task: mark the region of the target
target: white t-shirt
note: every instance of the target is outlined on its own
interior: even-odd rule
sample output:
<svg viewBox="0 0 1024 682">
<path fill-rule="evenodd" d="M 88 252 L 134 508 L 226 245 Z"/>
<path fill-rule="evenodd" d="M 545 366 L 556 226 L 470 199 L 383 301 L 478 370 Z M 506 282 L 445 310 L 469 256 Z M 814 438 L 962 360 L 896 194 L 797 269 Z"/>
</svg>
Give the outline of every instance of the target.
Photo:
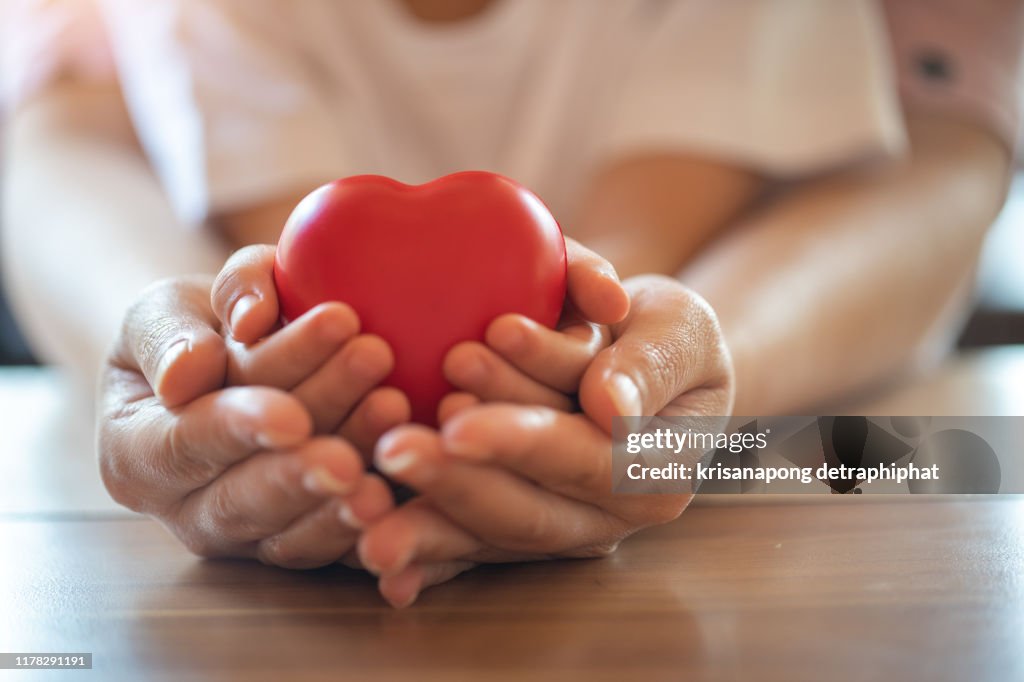
<svg viewBox="0 0 1024 682">
<path fill-rule="evenodd" d="M 871 0 L 812 1 L 802 0 L 497 0 L 479 15 L 447 25 L 418 22 L 399 0 L 101 0 L 109 43 L 138 132 L 178 212 L 189 221 L 313 183 L 357 173 L 381 173 L 413 184 L 465 168 L 502 172 L 534 189 L 560 217 L 571 211 L 587 179 L 605 163 L 636 153 L 681 151 L 735 162 L 777 177 L 792 178 L 899 151 L 905 140 L 881 13 Z"/>
</svg>

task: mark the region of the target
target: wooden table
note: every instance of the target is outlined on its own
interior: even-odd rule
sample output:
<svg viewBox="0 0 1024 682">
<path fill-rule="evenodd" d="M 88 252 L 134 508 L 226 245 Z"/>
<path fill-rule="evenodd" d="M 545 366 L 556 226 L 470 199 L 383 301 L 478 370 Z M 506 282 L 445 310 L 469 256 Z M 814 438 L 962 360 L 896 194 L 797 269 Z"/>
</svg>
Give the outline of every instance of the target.
<svg viewBox="0 0 1024 682">
<path fill-rule="evenodd" d="M 407 679 L 769 679 L 1024 680 L 1024 501 L 1017 497 L 945 498 L 823 496 L 775 501 L 753 497 L 691 507 L 677 522 L 638 534 L 611 559 L 484 567 L 428 592 L 408 611 L 386 608 L 368 577 L 342 568 L 293 573 L 244 562 L 203 562 L 190 557 L 157 523 L 118 511 L 100 500 L 71 495 L 62 506 L 51 468 L 12 462 L 12 451 L 0 440 L 0 493 L 18 501 L 0 509 L 0 651 L 92 651 L 95 670 L 62 672 L 60 679 Z M 956 359 L 937 374 L 895 387 L 847 411 L 880 414 L 1024 414 L 1024 349 L 1009 349 Z M 0 376 L 0 408 L 8 386 L 59 386 L 53 376 Z M 49 680 L 48 672 L 19 671 L 10 679 Z M 53 453 L 13 453 L 50 464 Z M 22 433 L 16 443 L 36 442 Z"/>
</svg>

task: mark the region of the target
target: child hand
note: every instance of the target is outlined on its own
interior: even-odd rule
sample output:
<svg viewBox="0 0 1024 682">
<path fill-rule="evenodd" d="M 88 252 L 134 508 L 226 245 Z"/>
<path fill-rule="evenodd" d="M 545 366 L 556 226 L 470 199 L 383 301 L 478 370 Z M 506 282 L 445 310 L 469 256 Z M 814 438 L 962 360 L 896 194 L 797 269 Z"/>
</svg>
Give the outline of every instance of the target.
<svg viewBox="0 0 1024 682">
<path fill-rule="evenodd" d="M 390 489 L 381 478 L 367 474 L 359 454 L 344 440 L 335 436 L 312 437 L 313 420 L 299 399 L 282 390 L 265 387 L 224 387 L 227 370 L 227 352 L 210 304 L 210 281 L 205 278 L 174 278 L 150 286 L 127 313 L 119 337 L 103 369 L 97 427 L 100 469 L 107 489 L 115 500 L 131 509 L 160 519 L 193 553 L 210 557 L 246 557 L 285 567 L 302 568 L 332 563 L 350 552 L 358 532 L 344 520 L 353 514 L 371 518 L 393 507 Z"/>
<path fill-rule="evenodd" d="M 459 408 L 478 402 L 508 402 L 531 405 L 542 405 L 565 411 L 575 410 L 574 396 L 579 390 L 580 380 L 592 360 L 610 341 L 608 325 L 620 322 L 629 312 L 629 299 L 610 263 L 572 239 L 566 238 L 568 298 L 557 330 L 551 330 L 521 315 L 510 314 L 499 317 L 488 326 L 484 344 L 473 342 L 458 343 L 447 355 L 444 366 L 446 378 L 464 394 L 449 396 L 441 411 L 446 415 L 455 411 L 450 405 L 457 404 Z"/>
<path fill-rule="evenodd" d="M 394 359 L 388 344 L 378 336 L 359 334 L 359 319 L 349 306 L 336 302 L 320 304 L 283 328 L 279 323 L 280 314 L 273 276 L 274 246 L 260 245 L 243 248 L 230 258 L 212 286 L 212 307 L 222 324 L 229 354 L 227 385 L 263 385 L 288 391 L 304 405 L 312 417 L 315 433 L 341 435 L 369 458 L 376 441 L 383 432 L 410 419 L 410 406 L 403 393 L 395 388 L 378 386 L 393 368 Z"/>
<path fill-rule="evenodd" d="M 450 416 L 439 432 L 416 425 L 401 426 L 384 435 L 374 457 L 379 471 L 420 493 L 418 500 L 389 512 L 366 529 L 357 546 L 363 565 L 380 576 L 380 590 L 397 607 L 411 603 L 421 589 L 456 574 L 475 563 L 563 557 L 595 557 L 611 553 L 622 539 L 644 527 L 674 519 L 688 505 L 691 495 L 613 495 L 610 427 L 613 416 L 656 414 L 664 416 L 729 414 L 734 390 L 731 363 L 713 311 L 700 298 L 672 279 L 650 276 L 628 281 L 632 304 L 628 318 L 612 326 L 613 345 L 598 354 L 581 381 L 580 399 L 586 413 L 569 414 L 548 408 L 500 404 L 475 405 Z"/>
</svg>

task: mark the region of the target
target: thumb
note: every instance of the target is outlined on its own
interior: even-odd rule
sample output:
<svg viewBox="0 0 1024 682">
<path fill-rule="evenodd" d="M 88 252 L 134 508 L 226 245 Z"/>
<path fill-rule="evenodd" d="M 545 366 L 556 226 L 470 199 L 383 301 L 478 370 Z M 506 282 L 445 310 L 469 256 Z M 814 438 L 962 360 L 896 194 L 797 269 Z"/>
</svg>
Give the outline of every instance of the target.
<svg viewBox="0 0 1024 682">
<path fill-rule="evenodd" d="M 581 406 L 587 415 L 610 434 L 613 417 L 648 415 L 727 414 L 731 408 L 733 390 L 732 367 L 715 314 L 706 301 L 673 279 L 653 274 L 629 279 L 625 286 L 631 297 L 630 312 L 624 320 L 612 327 L 613 343 L 597 355 L 582 378 L 579 395 Z"/>
<path fill-rule="evenodd" d="M 213 283 L 210 296 L 212 308 L 224 327 L 238 341 L 248 344 L 254 343 L 272 331 L 279 319 L 279 306 L 274 278 L 275 247 L 268 245 L 251 245 L 236 252 L 230 257 Z"/>
<path fill-rule="evenodd" d="M 626 317 L 630 304 L 628 296 L 613 267 L 607 260 L 570 238 L 565 239 L 567 262 L 567 297 L 583 319 L 600 324 L 613 324 L 621 321 Z"/>
<path fill-rule="evenodd" d="M 114 363 L 142 372 L 157 398 L 168 407 L 180 405 L 223 386 L 225 381 L 227 362 L 226 348 L 218 331 L 219 325 L 210 305 L 210 279 L 203 277 L 163 279 L 146 288 L 126 314 L 114 353 Z"/>
</svg>

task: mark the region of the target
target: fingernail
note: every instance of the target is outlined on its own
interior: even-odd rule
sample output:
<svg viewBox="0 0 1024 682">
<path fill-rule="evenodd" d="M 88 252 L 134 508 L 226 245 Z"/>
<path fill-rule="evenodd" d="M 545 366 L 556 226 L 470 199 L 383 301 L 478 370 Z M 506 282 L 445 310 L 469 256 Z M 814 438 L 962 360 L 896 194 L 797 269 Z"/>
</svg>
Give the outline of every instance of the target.
<svg viewBox="0 0 1024 682">
<path fill-rule="evenodd" d="M 641 397 L 638 387 L 632 379 L 623 373 L 616 372 L 609 377 L 610 391 L 610 396 L 619 416 L 640 416 L 643 410 Z"/>
<path fill-rule="evenodd" d="M 393 476 L 399 475 L 406 471 L 415 464 L 418 456 L 416 452 L 407 450 L 391 454 L 387 454 L 377 458 L 377 467 L 384 473 Z"/>
<path fill-rule="evenodd" d="M 338 495 L 345 495 L 351 492 L 353 485 L 343 482 L 323 467 L 316 467 L 305 474 L 303 478 L 303 485 L 309 491 L 315 494 Z"/>
<path fill-rule="evenodd" d="M 358 530 L 364 528 L 364 524 L 354 513 L 349 505 L 345 503 L 340 503 L 338 510 L 338 516 L 342 523 L 353 529 Z"/>
<path fill-rule="evenodd" d="M 464 435 L 460 435 L 459 431 L 446 425 L 441 430 L 442 441 L 445 452 L 467 459 L 482 460 L 486 458 L 486 451 L 478 447 L 470 440 L 466 439 Z"/>
<path fill-rule="evenodd" d="M 168 370 L 177 360 L 189 350 L 190 346 L 191 340 L 187 338 L 183 338 L 172 343 L 167 349 L 159 361 L 154 379 L 154 389 L 159 392 Z"/>
<path fill-rule="evenodd" d="M 294 445 L 298 438 L 296 433 L 267 428 L 263 428 L 262 430 L 255 434 L 255 440 L 259 448 L 271 450 Z"/>
<path fill-rule="evenodd" d="M 254 306 L 261 301 L 259 297 L 253 294 L 246 294 L 236 301 L 229 315 L 229 325 L 233 334 L 243 319 Z"/>
</svg>

